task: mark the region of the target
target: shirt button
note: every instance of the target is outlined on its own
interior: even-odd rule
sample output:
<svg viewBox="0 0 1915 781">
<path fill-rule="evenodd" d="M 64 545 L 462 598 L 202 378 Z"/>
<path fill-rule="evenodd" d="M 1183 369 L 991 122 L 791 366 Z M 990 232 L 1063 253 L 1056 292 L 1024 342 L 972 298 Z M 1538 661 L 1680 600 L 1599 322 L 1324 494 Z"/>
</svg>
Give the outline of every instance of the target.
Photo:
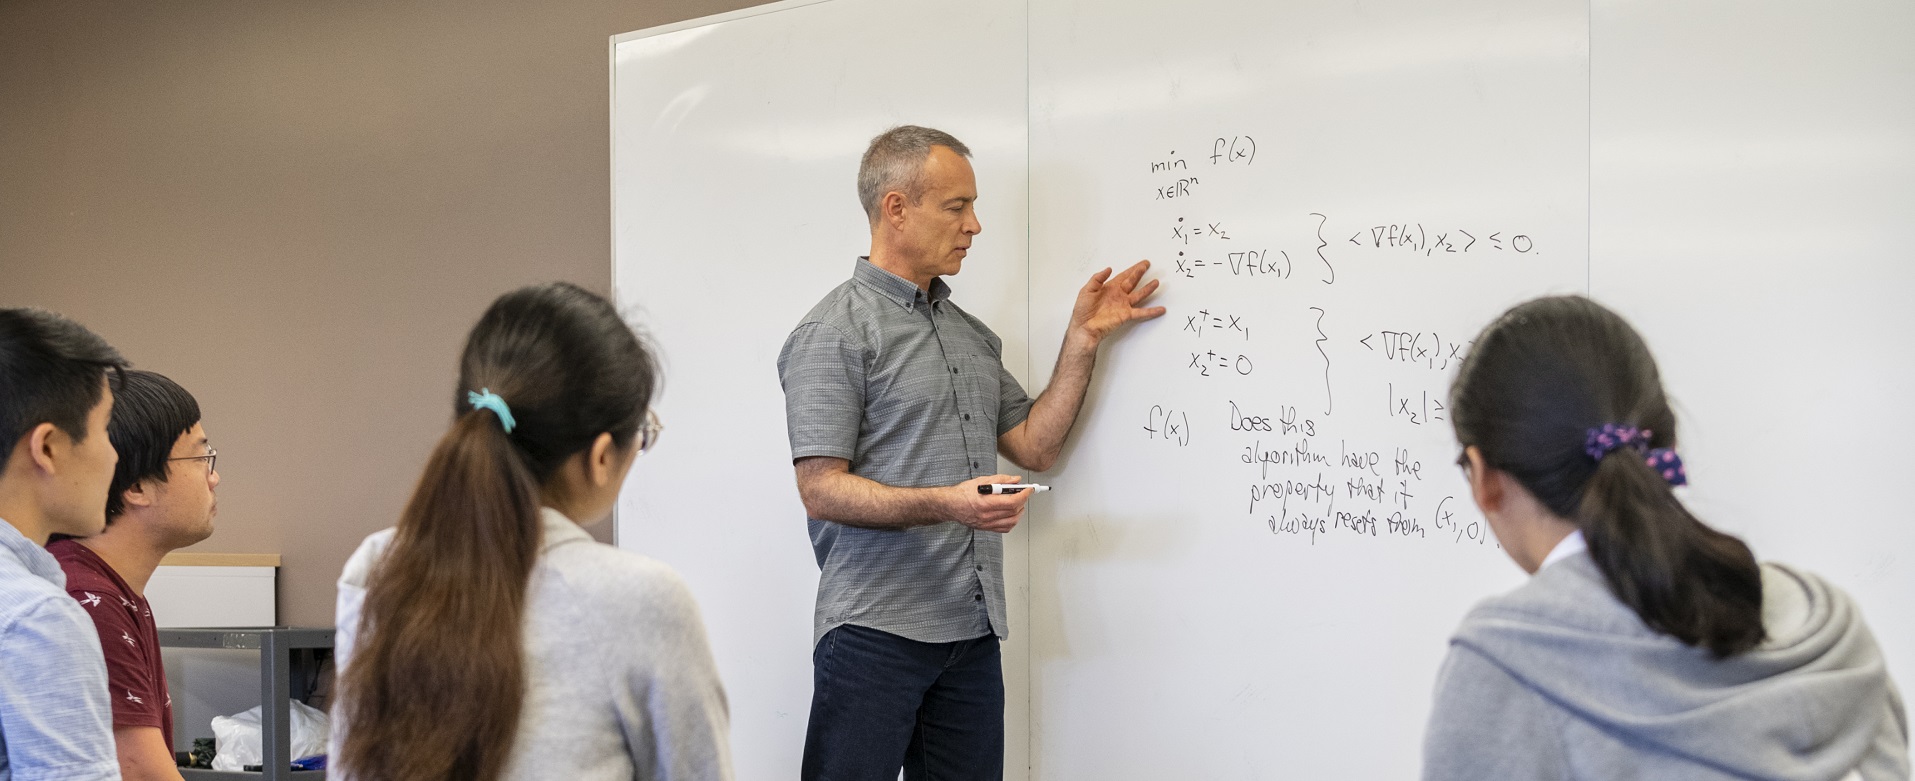
<svg viewBox="0 0 1915 781">
<path fill-rule="evenodd" d="M 983 601 L 984 598 L 982 594 L 978 594 L 974 596 L 974 601 Z"/>
<path fill-rule="evenodd" d="M 967 413 L 962 414 L 962 420 L 969 421 L 972 417 Z"/>
<path fill-rule="evenodd" d="M 952 367 L 951 370 L 953 374 L 954 374 L 958 373 L 958 369 L 956 367 Z"/>
<path fill-rule="evenodd" d="M 976 461 L 972 461 L 970 466 L 974 469 L 978 468 L 978 464 Z"/>
<path fill-rule="evenodd" d="M 975 568 L 977 572 L 982 572 L 984 568 L 980 565 L 977 565 Z"/>
</svg>

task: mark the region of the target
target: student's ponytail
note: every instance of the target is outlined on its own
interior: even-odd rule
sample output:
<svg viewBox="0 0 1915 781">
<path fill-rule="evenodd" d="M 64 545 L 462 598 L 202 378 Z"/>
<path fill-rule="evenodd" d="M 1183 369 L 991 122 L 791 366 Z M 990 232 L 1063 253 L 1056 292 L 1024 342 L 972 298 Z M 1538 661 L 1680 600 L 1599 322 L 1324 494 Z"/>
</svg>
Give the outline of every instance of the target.
<svg viewBox="0 0 1915 781">
<path fill-rule="evenodd" d="M 1693 516 L 1671 492 L 1669 484 L 1635 450 L 1624 448 L 1604 456 L 1588 482 L 1574 519 L 1583 532 L 1591 555 L 1618 599 L 1633 609 L 1647 626 L 1723 657 L 1751 649 L 1765 638 L 1761 618 L 1761 578 L 1753 553 L 1741 540 L 1710 528 Z"/>
<path fill-rule="evenodd" d="M 1583 297 L 1538 298 L 1508 311 L 1478 337 L 1451 391 L 1452 420 L 1460 443 L 1479 448 L 1488 466 L 1509 473 L 1553 513 L 1576 524 L 1584 534 L 1591 556 L 1615 596 L 1634 611 L 1648 627 L 1723 657 L 1750 650 L 1763 640 L 1761 575 L 1751 550 L 1739 540 L 1702 524 L 1672 493 L 1672 481 L 1680 482 L 1679 462 L 1674 458 L 1675 424 L 1652 356 L 1638 334 L 1616 314 Z M 1623 435 L 1592 449 L 1592 442 L 1610 430 Z"/>
<path fill-rule="evenodd" d="M 360 640 L 340 687 L 347 734 L 335 764 L 359 781 L 495 781 L 506 769 L 519 723 L 527 683 L 523 641 L 527 587 L 542 544 L 541 499 L 545 484 L 565 461 L 608 432 L 619 447 L 630 447 L 652 396 L 656 372 L 652 358 L 607 301 L 575 286 L 561 283 L 517 290 L 497 300 L 472 331 L 465 348 L 452 428 L 440 439 L 396 528 L 394 539 L 369 579 L 360 625 Z"/>
<path fill-rule="evenodd" d="M 440 441 L 399 523 L 391 546 L 370 582 L 363 611 L 365 639 L 348 671 L 348 734 L 340 764 L 362 779 L 497 778 L 513 742 L 524 692 L 524 661 L 520 640 L 527 581 L 541 541 L 537 485 L 492 413 L 477 411 L 462 415 Z"/>
</svg>

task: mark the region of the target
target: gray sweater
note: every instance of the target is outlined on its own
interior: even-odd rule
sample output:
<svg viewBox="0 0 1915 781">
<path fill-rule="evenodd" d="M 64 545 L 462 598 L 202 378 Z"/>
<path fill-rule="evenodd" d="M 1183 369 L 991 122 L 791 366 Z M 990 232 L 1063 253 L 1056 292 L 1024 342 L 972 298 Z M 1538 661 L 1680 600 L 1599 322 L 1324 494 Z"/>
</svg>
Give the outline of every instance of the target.
<svg viewBox="0 0 1915 781">
<path fill-rule="evenodd" d="M 1588 553 L 1579 553 L 1544 568 L 1522 588 L 1479 604 L 1458 629 L 1439 679 L 1425 746 L 1423 778 L 1481 781 L 1492 779 L 1737 779 L 1808 781 L 1909 779 L 1907 717 L 1873 638 L 1850 598 L 1814 575 L 1775 564 L 1763 564 L 1764 620 L 1769 639 L 1752 651 L 1722 660 L 1651 630 L 1612 594 Z"/>
<path fill-rule="evenodd" d="M 641 555 L 600 544 L 563 515 L 547 507 L 543 512 L 543 546 L 530 580 L 524 630 L 528 685 L 517 736 L 504 780 L 562 779 L 566 781 L 628 781 L 632 779 L 691 779 L 727 781 L 733 777 L 729 753 L 727 703 L 696 606 L 686 585 L 668 566 Z M 393 529 L 370 535 L 350 559 L 339 581 L 335 660 L 341 676 L 350 662 L 368 579 L 392 542 Z M 330 753 L 335 758 L 349 727 L 337 709 L 333 715 Z M 328 778 L 351 779 L 349 772 L 334 768 Z"/>
</svg>

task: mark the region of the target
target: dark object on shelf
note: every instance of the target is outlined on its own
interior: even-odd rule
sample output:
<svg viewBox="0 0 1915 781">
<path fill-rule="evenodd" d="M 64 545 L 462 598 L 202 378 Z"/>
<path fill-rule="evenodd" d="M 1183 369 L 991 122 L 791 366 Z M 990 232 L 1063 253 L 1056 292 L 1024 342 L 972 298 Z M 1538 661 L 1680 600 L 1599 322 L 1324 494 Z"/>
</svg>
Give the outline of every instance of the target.
<svg viewBox="0 0 1915 781">
<path fill-rule="evenodd" d="M 328 629 L 278 627 L 255 628 L 161 629 L 158 633 L 161 647 L 257 650 L 260 654 L 262 764 L 249 772 L 186 768 L 180 770 L 185 781 L 208 779 L 246 779 L 258 781 L 314 781 L 325 778 L 325 770 L 293 770 L 290 754 L 290 700 L 306 700 L 312 693 L 320 663 L 330 656 L 335 631 Z"/>
<path fill-rule="evenodd" d="M 194 738 L 192 751 L 176 753 L 176 764 L 181 768 L 211 769 L 211 762 L 216 752 L 216 741 L 212 738 Z"/>
<path fill-rule="evenodd" d="M 289 770 L 296 771 L 305 771 L 324 770 L 326 766 L 326 755 L 316 755 L 312 757 L 303 758 L 292 763 Z M 247 772 L 262 772 L 263 766 L 259 765 L 244 765 L 243 770 Z"/>
</svg>

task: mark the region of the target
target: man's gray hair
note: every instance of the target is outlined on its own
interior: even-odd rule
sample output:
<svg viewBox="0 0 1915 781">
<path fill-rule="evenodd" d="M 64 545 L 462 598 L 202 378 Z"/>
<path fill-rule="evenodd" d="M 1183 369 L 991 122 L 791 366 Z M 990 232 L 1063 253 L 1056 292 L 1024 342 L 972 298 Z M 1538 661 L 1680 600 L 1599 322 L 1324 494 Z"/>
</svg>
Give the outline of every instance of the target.
<svg viewBox="0 0 1915 781">
<path fill-rule="evenodd" d="M 934 146 L 944 146 L 968 159 L 971 154 L 967 146 L 950 134 L 934 129 L 911 125 L 902 125 L 890 129 L 873 138 L 862 158 L 857 182 L 859 198 L 869 220 L 874 223 L 878 220 L 878 202 L 887 192 L 898 191 L 915 203 L 923 197 L 923 172 L 924 164 Z"/>
</svg>

